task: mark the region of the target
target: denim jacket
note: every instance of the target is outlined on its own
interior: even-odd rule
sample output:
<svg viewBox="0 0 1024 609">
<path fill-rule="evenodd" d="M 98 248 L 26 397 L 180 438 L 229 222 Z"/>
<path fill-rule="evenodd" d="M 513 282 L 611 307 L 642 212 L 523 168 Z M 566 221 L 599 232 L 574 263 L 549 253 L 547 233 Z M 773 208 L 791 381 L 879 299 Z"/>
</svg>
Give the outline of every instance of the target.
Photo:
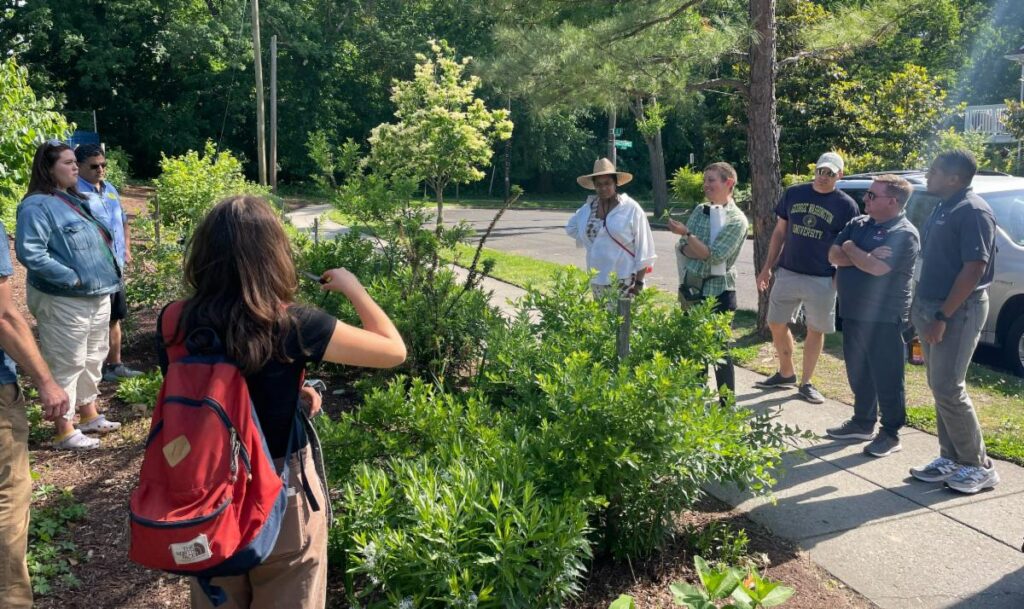
<svg viewBox="0 0 1024 609">
<path fill-rule="evenodd" d="M 25 198 L 18 206 L 15 246 L 17 258 L 26 267 L 28 284 L 45 293 L 57 296 L 94 296 L 114 293 L 120 289 L 121 270 L 97 225 L 76 212 L 63 200 L 55 195 L 36 193 Z M 69 200 L 88 214 L 84 202 L 69 194 Z"/>
</svg>

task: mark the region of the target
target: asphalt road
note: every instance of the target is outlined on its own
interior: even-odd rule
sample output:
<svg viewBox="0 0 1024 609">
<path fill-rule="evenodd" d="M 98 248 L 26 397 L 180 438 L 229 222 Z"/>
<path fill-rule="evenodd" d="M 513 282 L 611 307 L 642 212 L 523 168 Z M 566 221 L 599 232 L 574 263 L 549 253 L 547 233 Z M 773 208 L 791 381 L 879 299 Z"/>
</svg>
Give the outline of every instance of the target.
<svg viewBox="0 0 1024 609">
<path fill-rule="evenodd" d="M 489 237 L 486 246 L 498 250 L 584 268 L 585 260 L 584 249 L 576 249 L 575 242 L 564 232 L 564 226 L 573 212 L 558 210 L 521 210 L 511 209 L 504 214 Z M 674 247 L 679 237 L 665 230 L 654 229 L 655 248 L 658 257 L 648 283 L 670 293 L 675 293 L 678 283 Z M 753 241 L 746 240 L 737 263 L 738 280 L 737 291 L 739 309 L 756 310 L 757 298 L 753 260 Z M 464 220 L 472 225 L 482 234 L 497 212 L 492 209 L 448 208 L 444 211 L 446 224 Z"/>
</svg>

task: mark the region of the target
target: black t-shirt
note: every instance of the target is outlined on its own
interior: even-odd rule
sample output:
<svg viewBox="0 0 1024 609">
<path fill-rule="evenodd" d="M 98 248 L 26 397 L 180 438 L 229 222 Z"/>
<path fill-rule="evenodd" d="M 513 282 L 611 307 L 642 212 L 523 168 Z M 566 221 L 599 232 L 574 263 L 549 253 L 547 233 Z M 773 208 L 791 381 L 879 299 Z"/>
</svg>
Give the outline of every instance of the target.
<svg viewBox="0 0 1024 609">
<path fill-rule="evenodd" d="M 787 189 L 783 194 L 776 208 L 777 216 L 788 221 L 788 231 L 778 266 L 794 272 L 806 275 L 829 277 L 833 275 L 834 267 L 828 262 L 828 252 L 836 237 L 852 218 L 859 214 L 857 205 L 849 195 L 837 189 L 829 193 L 820 193 L 814 190 L 812 184 L 801 184 Z"/>
<path fill-rule="evenodd" d="M 926 223 L 922 235 L 922 267 L 917 289 L 918 296 L 932 300 L 945 301 L 957 277 L 965 262 L 984 261 L 988 264 L 974 291 L 986 289 L 992 282 L 994 274 L 996 223 L 990 206 L 980 197 L 969 189 L 939 203 Z"/>
<path fill-rule="evenodd" d="M 259 371 L 245 378 L 254 406 L 272 458 L 285 457 L 298 402 L 301 377 L 307 363 L 321 361 L 336 327 L 336 318 L 316 309 L 294 305 L 288 308 L 295 322 L 285 342 L 285 353 L 293 360 L 289 363 L 271 360 Z M 167 362 L 166 352 L 158 346 L 158 355 L 162 371 L 166 374 Z M 293 451 L 306 445 L 305 435 L 297 433 Z"/>
</svg>

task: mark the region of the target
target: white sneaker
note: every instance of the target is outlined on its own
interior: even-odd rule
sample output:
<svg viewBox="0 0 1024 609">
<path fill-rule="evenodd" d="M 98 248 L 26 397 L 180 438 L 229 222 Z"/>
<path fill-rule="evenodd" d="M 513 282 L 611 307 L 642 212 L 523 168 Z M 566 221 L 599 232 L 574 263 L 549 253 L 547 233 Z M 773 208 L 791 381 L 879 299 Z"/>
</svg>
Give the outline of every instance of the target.
<svg viewBox="0 0 1024 609">
<path fill-rule="evenodd" d="M 946 481 L 946 485 L 951 489 L 963 493 L 970 494 L 974 494 L 984 489 L 994 487 L 1000 482 L 1000 478 L 994 467 L 993 463 L 989 461 L 989 467 L 973 466 L 963 466 L 951 477 Z"/>
</svg>

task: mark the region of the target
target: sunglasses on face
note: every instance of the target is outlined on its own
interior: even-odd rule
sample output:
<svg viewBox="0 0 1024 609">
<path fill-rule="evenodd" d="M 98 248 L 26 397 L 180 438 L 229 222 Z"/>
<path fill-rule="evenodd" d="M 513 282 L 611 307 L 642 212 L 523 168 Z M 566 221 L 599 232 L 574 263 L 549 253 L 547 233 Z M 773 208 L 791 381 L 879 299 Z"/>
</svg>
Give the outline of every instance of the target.
<svg viewBox="0 0 1024 609">
<path fill-rule="evenodd" d="M 107 168 L 107 164 L 108 163 L 104 162 L 102 163 L 98 163 L 90 164 L 89 167 L 93 170 L 97 170 L 101 168 L 105 169 Z"/>
<path fill-rule="evenodd" d="M 830 177 L 828 178 L 836 177 L 837 174 L 831 170 L 827 168 L 820 168 L 816 169 L 817 176 Z"/>
<path fill-rule="evenodd" d="M 866 201 L 872 201 L 877 199 L 895 198 L 887 195 L 880 195 L 872 191 L 867 191 L 864 197 Z"/>
</svg>

